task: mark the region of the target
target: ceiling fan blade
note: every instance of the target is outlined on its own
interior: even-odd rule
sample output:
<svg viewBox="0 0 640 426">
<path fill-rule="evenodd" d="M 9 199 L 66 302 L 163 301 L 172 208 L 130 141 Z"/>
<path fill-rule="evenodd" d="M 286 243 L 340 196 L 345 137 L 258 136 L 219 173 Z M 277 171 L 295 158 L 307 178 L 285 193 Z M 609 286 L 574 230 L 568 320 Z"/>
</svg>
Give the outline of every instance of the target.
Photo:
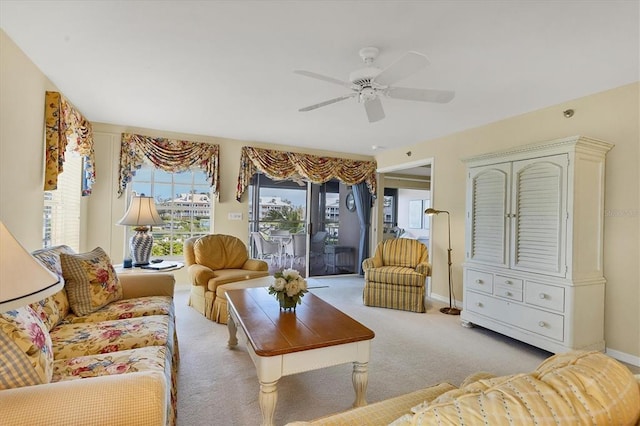
<svg viewBox="0 0 640 426">
<path fill-rule="evenodd" d="M 304 112 L 309 111 L 328 105 L 348 99 L 357 96 L 357 93 L 353 92 L 355 93 L 353 93 L 335 98 L 322 102 L 306 107 L 300 109 L 297 111 Z"/>
<path fill-rule="evenodd" d="M 302 70 L 295 70 L 294 73 L 312 78 L 318 79 L 324 81 L 342 86 L 344 87 L 351 88 L 353 87 L 353 84 L 349 82 L 340 80 L 335 78 L 308 71 Z"/>
<path fill-rule="evenodd" d="M 389 97 L 398 99 L 418 101 L 425 102 L 446 103 L 450 102 L 455 97 L 455 92 L 447 90 L 425 89 L 394 87 L 389 87 L 384 93 Z"/>
<path fill-rule="evenodd" d="M 426 66 L 430 63 L 428 59 L 425 55 L 415 52 L 410 51 L 393 63 L 381 71 L 374 79 L 375 83 L 385 86 L 389 86 L 415 73 Z"/>
<path fill-rule="evenodd" d="M 381 120 L 386 117 L 383 108 L 380 98 L 376 97 L 376 98 L 372 100 L 368 100 L 364 102 L 364 106 L 366 111 L 369 122 L 375 122 Z"/>
</svg>

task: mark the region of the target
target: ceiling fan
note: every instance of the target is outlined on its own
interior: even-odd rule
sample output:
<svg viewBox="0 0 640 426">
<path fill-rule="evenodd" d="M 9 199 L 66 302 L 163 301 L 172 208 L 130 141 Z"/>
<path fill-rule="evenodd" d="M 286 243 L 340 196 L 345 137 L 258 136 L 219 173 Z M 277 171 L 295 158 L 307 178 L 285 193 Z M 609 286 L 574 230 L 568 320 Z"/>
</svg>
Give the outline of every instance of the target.
<svg viewBox="0 0 640 426">
<path fill-rule="evenodd" d="M 297 74 L 317 79 L 342 86 L 352 90 L 351 93 L 299 109 L 300 112 L 306 112 L 351 98 L 357 98 L 358 102 L 363 103 L 369 122 L 375 122 L 383 119 L 385 115 L 380 96 L 386 96 L 390 98 L 425 102 L 446 103 L 454 98 L 456 92 L 445 90 L 410 88 L 392 86 L 397 82 L 415 73 L 429 64 L 429 60 L 425 55 L 412 51 L 408 52 L 386 68 L 381 69 L 372 64 L 379 54 L 379 49 L 374 47 L 365 47 L 358 52 L 366 66 L 349 74 L 349 81 L 345 81 L 308 71 L 300 70 L 293 71 Z"/>
</svg>

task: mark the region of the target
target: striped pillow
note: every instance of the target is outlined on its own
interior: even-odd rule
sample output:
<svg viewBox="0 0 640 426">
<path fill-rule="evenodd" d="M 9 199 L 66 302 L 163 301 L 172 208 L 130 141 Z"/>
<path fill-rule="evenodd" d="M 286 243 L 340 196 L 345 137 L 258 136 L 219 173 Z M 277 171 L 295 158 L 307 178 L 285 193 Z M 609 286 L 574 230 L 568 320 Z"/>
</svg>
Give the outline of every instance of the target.
<svg viewBox="0 0 640 426">
<path fill-rule="evenodd" d="M 122 296 L 122 288 L 109 257 L 99 246 L 91 252 L 79 254 L 69 254 L 61 253 L 60 258 L 68 299 L 74 313 L 79 316 L 87 315 L 114 301 L 120 300 Z"/>
<path fill-rule="evenodd" d="M 23 307 L 0 314 L 0 370 L 0 390 L 47 383 L 51 381 L 53 370 L 53 363 L 52 342 L 46 327 L 30 307 Z"/>
</svg>

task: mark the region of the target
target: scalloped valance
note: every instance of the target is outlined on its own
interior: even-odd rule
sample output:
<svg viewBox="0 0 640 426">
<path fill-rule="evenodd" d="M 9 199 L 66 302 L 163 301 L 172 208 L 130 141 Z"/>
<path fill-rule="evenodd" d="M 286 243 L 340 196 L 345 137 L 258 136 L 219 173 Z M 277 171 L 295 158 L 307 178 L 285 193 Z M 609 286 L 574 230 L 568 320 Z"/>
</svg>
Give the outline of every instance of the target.
<svg viewBox="0 0 640 426">
<path fill-rule="evenodd" d="M 377 188 L 376 175 L 376 161 L 363 161 L 313 155 L 257 148 L 245 146 L 241 152 L 240 167 L 236 192 L 236 198 L 239 202 L 243 194 L 250 183 L 252 176 L 258 171 L 263 171 L 270 179 L 281 180 L 289 179 L 296 180 L 307 180 L 317 184 L 323 183 L 336 178 L 348 185 L 354 185 L 365 181 L 369 191 L 375 198 Z"/>
<path fill-rule="evenodd" d="M 73 151 L 78 153 L 83 159 L 82 196 L 91 195 L 92 186 L 95 181 L 95 158 L 93 144 L 93 133 L 91 123 L 63 96 L 59 92 L 47 91 L 45 95 L 45 167 L 44 190 L 57 190 L 58 175 L 63 172 L 63 168 L 67 146 Z"/>
<path fill-rule="evenodd" d="M 219 197 L 219 145 L 200 142 L 162 138 L 154 138 L 136 134 L 122 133 L 119 172 L 118 198 L 124 193 L 127 185 L 135 174 L 136 170 L 140 168 L 146 158 L 156 167 L 165 171 L 173 173 L 186 171 L 193 166 L 201 168 L 209 178 L 214 195 Z"/>
</svg>

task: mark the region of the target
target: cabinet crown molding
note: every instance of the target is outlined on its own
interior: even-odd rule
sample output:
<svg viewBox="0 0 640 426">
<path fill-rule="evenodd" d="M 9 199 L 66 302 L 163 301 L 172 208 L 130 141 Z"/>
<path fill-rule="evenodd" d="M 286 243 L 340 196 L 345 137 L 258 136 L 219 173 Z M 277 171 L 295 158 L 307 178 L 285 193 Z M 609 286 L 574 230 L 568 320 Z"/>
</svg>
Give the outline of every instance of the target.
<svg viewBox="0 0 640 426">
<path fill-rule="evenodd" d="M 577 151 L 591 152 L 598 155 L 604 155 L 615 145 L 600 140 L 578 135 L 575 136 L 527 144 L 510 148 L 463 158 L 460 160 L 466 163 L 475 162 L 487 160 L 491 161 L 499 158 L 502 159 L 506 157 L 516 157 L 520 155 L 528 156 L 538 151 L 545 151 L 550 153 L 557 149 L 558 153 L 566 152 L 568 147 L 572 147 Z"/>
</svg>

